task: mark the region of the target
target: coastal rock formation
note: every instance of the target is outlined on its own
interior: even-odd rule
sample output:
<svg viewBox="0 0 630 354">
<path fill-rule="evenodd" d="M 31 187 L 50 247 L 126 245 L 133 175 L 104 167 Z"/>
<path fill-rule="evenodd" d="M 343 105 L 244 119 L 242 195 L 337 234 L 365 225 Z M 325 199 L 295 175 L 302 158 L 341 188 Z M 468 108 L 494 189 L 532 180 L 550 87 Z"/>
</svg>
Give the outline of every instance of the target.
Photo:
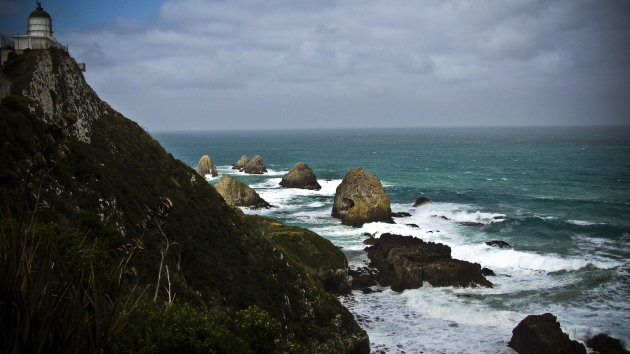
<svg viewBox="0 0 630 354">
<path fill-rule="evenodd" d="M 213 186 L 225 200 L 228 203 L 237 206 L 256 208 L 269 208 L 271 205 L 261 198 L 256 191 L 231 175 L 224 174 L 218 183 Z"/>
<path fill-rule="evenodd" d="M 586 345 L 593 350 L 598 353 L 605 354 L 603 353 L 616 354 L 630 354 L 630 351 L 624 349 L 623 343 L 619 339 L 613 338 L 607 335 L 602 333 L 595 336 L 586 341 Z"/>
<path fill-rule="evenodd" d="M 581 353 L 586 354 L 585 347 L 578 342 L 569 338 L 569 336 L 562 331 L 556 317 L 550 313 L 546 313 L 541 315 L 529 315 L 518 324 L 512 331 L 513 334 L 508 346 L 512 348 L 521 354 L 550 353 Z"/>
<path fill-rule="evenodd" d="M 282 179 L 280 183 L 281 186 L 287 188 L 297 188 L 315 190 L 320 190 L 321 188 L 320 184 L 317 181 L 317 179 L 311 168 L 304 162 L 299 162 L 292 167 L 292 168 Z"/>
<path fill-rule="evenodd" d="M 410 213 L 406 212 L 392 212 L 391 215 L 393 217 L 410 217 L 411 215 Z"/>
<path fill-rule="evenodd" d="M 209 174 L 213 177 L 217 177 L 218 175 L 217 171 L 216 166 L 212 160 L 208 155 L 203 155 L 200 160 L 198 164 L 197 173 L 202 176 Z"/>
<path fill-rule="evenodd" d="M 301 264 L 314 279 L 318 280 L 326 291 L 336 294 L 347 294 L 351 289 L 352 281 L 350 277 L 347 259 L 341 250 L 330 241 L 307 229 L 299 227 L 285 225 L 275 220 L 257 215 L 245 215 L 245 220 L 256 229 L 286 256 Z"/>
<path fill-rule="evenodd" d="M 249 158 L 245 155 L 241 155 L 243 156 L 232 166 L 232 170 L 233 169 L 241 170 L 246 164 L 250 162 Z"/>
<path fill-rule="evenodd" d="M 431 200 L 425 197 L 420 197 L 414 202 L 413 207 L 417 207 L 428 203 L 431 203 Z"/>
<path fill-rule="evenodd" d="M 485 242 L 485 244 L 492 247 L 505 248 L 513 248 L 513 246 L 506 242 L 501 240 L 491 240 L 493 241 L 489 241 Z"/>
<path fill-rule="evenodd" d="M 257 155 L 251 160 L 242 167 L 241 171 L 250 174 L 262 174 L 266 172 L 267 172 L 267 170 L 263 162 L 263 158 Z"/>
<path fill-rule="evenodd" d="M 425 241 L 411 236 L 403 236 L 386 233 L 374 240 L 373 245 L 366 248 L 370 261 L 370 265 L 378 270 L 378 281 L 383 285 L 390 285 L 393 291 L 422 287 L 425 281 L 434 286 L 478 287 L 476 286 L 490 287 L 494 286 L 481 274 L 481 265 L 451 258 L 451 249 L 447 245 Z"/>
<path fill-rule="evenodd" d="M 379 179 L 373 174 L 360 168 L 354 168 L 348 171 L 341 184 L 337 187 L 332 212 L 333 217 L 341 219 L 343 224 L 352 226 L 359 227 L 368 222 L 392 222 L 390 202 L 389 198 Z"/>
</svg>

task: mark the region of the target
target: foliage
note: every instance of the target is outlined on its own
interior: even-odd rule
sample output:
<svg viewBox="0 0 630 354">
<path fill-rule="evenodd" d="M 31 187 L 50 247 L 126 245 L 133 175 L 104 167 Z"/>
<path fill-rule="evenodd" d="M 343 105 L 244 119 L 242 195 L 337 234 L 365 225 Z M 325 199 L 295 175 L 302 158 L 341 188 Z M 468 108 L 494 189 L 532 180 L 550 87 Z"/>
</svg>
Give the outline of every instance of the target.
<svg viewBox="0 0 630 354">
<path fill-rule="evenodd" d="M 81 352 L 98 352 L 107 348 L 135 307 L 138 295 L 134 288 L 125 294 L 120 294 L 120 266 L 111 271 L 104 270 L 101 252 L 85 245 L 77 230 L 60 227 L 54 224 L 42 225 L 21 225 L 3 213 L 0 233 L 0 353 L 30 352 L 34 353 Z M 66 247 L 62 252 L 58 251 L 58 246 Z"/>
</svg>

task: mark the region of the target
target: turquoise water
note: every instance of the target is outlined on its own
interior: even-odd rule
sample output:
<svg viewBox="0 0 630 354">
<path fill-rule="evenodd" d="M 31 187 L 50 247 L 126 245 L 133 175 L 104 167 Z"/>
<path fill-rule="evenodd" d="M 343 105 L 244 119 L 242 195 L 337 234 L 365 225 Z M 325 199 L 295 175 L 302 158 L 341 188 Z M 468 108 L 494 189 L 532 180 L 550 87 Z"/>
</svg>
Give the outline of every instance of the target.
<svg viewBox="0 0 630 354">
<path fill-rule="evenodd" d="M 373 349 L 391 353 L 428 351 L 459 352 L 510 352 L 505 346 L 515 325 L 528 314 L 550 312 L 558 316 L 564 330 L 577 340 L 603 331 L 630 342 L 630 136 L 630 128 L 459 128 L 455 129 L 416 129 L 161 133 L 153 136 L 172 154 L 194 168 L 202 154 L 210 155 L 221 173 L 231 173 L 254 188 L 276 208 L 262 211 L 244 210 L 276 218 L 286 223 L 310 228 L 343 248 L 353 267 L 366 262 L 362 233 L 396 232 L 450 245 L 456 258 L 477 262 L 494 270 L 499 276 L 489 278 L 496 286 L 492 289 L 423 288 L 396 293 L 389 290 L 367 295 L 357 292 L 340 299 L 357 317 L 370 336 Z M 344 226 L 330 216 L 335 191 L 348 169 L 361 167 L 377 175 L 390 195 L 393 211 L 407 211 L 413 215 L 408 218 L 396 218 L 397 224 L 370 223 L 359 229 Z M 323 187 L 321 191 L 306 191 L 281 188 L 278 184 L 282 176 L 298 161 L 309 163 Z M 245 175 L 229 168 L 243 155 L 261 155 L 270 173 L 260 176 Z M 500 239 L 514 245 L 514 249 L 497 249 L 486 246 L 484 241 Z M 428 197 L 434 202 L 414 209 L 412 204 L 420 196 Z M 477 226 L 463 225 L 473 221 Z M 405 224 L 418 224 L 419 229 Z"/>
</svg>

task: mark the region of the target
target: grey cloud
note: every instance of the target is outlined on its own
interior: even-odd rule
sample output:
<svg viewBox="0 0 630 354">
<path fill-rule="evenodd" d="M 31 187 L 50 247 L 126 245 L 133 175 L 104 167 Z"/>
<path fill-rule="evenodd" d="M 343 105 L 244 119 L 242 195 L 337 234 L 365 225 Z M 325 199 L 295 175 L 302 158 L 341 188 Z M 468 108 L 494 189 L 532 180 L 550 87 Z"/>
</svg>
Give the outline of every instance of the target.
<svg viewBox="0 0 630 354">
<path fill-rule="evenodd" d="M 628 12 L 628 2 L 608 0 L 595 3 L 587 0 L 524 1 L 423 1 L 405 0 L 394 2 L 384 0 L 310 1 L 266 0 L 223 1 L 180 0 L 163 2 L 154 21 L 147 24 L 121 19 L 107 26 L 61 33 L 75 55 L 88 63 L 88 78 L 98 91 L 138 116 L 132 117 L 155 129 L 200 125 L 215 116 L 214 128 L 238 128 L 240 123 L 270 127 L 352 126 L 359 123 L 369 127 L 387 124 L 409 125 L 542 124 L 561 123 L 590 124 L 605 113 L 605 123 L 628 123 L 630 106 L 618 91 L 629 80 L 630 28 L 623 14 Z M 176 111 L 185 116 L 169 123 L 168 116 Z M 180 101 L 183 105 L 176 110 L 169 108 Z"/>
</svg>

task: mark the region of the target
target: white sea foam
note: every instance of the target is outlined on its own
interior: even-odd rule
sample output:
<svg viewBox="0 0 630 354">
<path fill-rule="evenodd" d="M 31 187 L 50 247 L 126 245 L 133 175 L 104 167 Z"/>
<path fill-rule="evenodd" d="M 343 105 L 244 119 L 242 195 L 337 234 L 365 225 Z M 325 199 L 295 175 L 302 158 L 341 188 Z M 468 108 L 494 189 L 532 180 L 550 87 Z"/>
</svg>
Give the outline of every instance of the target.
<svg viewBox="0 0 630 354">
<path fill-rule="evenodd" d="M 598 224 L 593 222 L 581 220 L 567 220 L 567 222 L 575 225 L 582 226 L 588 226 L 595 225 Z"/>
<path fill-rule="evenodd" d="M 602 269 L 609 269 L 621 265 L 621 263 L 613 260 L 601 260 L 594 257 L 589 257 L 588 259 L 563 256 L 556 254 L 541 254 L 529 252 L 519 251 L 512 249 L 499 249 L 482 244 L 477 245 L 463 245 L 451 246 L 453 258 L 464 260 L 481 264 L 483 267 L 509 269 L 513 270 L 517 269 L 550 272 L 565 271 L 573 271 L 581 269 L 589 265 Z"/>
</svg>

